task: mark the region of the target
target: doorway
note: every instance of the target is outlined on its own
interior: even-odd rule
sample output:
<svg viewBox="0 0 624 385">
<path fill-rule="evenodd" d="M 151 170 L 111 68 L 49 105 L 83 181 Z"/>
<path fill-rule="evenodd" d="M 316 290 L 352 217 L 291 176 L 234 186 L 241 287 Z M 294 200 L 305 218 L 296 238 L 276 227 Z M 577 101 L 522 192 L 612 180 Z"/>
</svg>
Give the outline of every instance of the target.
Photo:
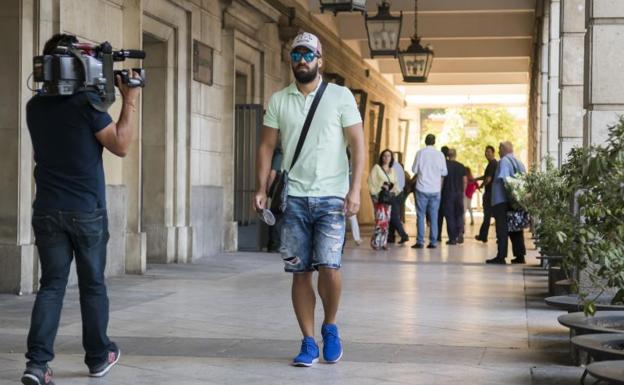
<svg viewBox="0 0 624 385">
<path fill-rule="evenodd" d="M 171 80 L 171 62 L 169 42 L 157 38 L 145 32 L 143 38 L 143 48 L 147 55 L 143 62 L 146 72 L 149 85 L 142 90 L 142 101 L 141 164 L 141 227 L 147 238 L 147 263 L 172 263 L 175 258 L 175 232 L 172 224 L 170 199 L 172 194 L 172 183 L 167 183 L 168 167 L 172 162 L 171 146 L 173 127 L 172 104 L 168 98 L 172 100 L 174 92 L 169 84 Z"/>
<path fill-rule="evenodd" d="M 235 174 L 234 220 L 238 225 L 238 249 L 251 251 L 260 250 L 265 238 L 263 228 L 258 222 L 252 203 L 253 196 L 255 192 L 255 169 L 256 165 L 255 158 L 262 125 L 263 106 L 249 103 L 253 100 L 253 84 L 252 79 L 253 71 L 250 65 L 250 71 L 236 72 L 235 81 Z"/>
</svg>

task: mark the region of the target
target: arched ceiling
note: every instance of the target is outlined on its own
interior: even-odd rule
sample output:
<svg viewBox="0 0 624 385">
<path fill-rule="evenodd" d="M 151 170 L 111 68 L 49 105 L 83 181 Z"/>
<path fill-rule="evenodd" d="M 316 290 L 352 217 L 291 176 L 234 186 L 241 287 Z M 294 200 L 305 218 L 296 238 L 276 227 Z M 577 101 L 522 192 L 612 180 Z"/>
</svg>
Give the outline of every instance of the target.
<svg viewBox="0 0 624 385">
<path fill-rule="evenodd" d="M 390 57 L 377 57 L 370 59 L 369 49 L 363 15 L 359 13 L 340 13 L 336 16 L 330 13 L 321 14 L 318 0 L 303 0 L 314 15 L 331 28 L 352 48 L 387 78 L 409 95 L 421 92 L 423 87 L 440 86 L 455 86 L 465 89 L 478 85 L 516 85 L 524 91 L 528 85 L 534 33 L 536 0 L 419 0 L 418 33 L 424 45 L 430 44 L 434 48 L 435 58 L 427 84 L 404 83 L 397 59 Z M 410 38 L 414 32 L 414 0 L 392 0 L 391 5 L 392 14 L 398 15 L 399 11 L 403 11 L 403 19 L 400 48 L 405 49 L 410 43 Z M 368 0 L 367 5 L 370 16 L 376 14 L 378 1 Z"/>
</svg>

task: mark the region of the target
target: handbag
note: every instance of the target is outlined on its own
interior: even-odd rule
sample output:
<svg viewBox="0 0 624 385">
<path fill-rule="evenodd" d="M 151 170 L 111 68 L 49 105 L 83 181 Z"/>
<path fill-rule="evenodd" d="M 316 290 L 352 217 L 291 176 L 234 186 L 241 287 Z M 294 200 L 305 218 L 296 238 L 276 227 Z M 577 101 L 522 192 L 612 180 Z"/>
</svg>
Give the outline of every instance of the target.
<svg viewBox="0 0 624 385">
<path fill-rule="evenodd" d="M 284 213 L 287 207 L 288 193 L 288 175 L 289 171 L 283 170 L 278 172 L 274 181 L 269 190 L 269 195 L 271 198 L 271 204 L 270 208 L 273 213 Z M 299 156 L 308 132 L 317 107 L 328 83 L 323 80 L 314 98 L 306 117 L 295 151 L 290 167 L 290 170 L 292 170 Z"/>
<path fill-rule="evenodd" d="M 386 176 L 388 180 L 389 188 L 387 189 L 383 189 L 383 187 L 377 195 L 377 200 L 376 198 L 377 203 L 386 204 L 391 205 L 396 197 L 389 191 L 393 188 L 393 184 L 390 180 L 389 175 L 384 171 L 382 166 L 379 166 Z"/>
<path fill-rule="evenodd" d="M 528 212 L 524 210 L 513 210 L 511 211 L 507 211 L 506 216 L 507 222 L 508 232 L 516 232 L 521 231 L 525 228 L 529 226 L 530 222 L 530 216 Z"/>
<path fill-rule="evenodd" d="M 512 210 L 507 211 L 506 216 L 508 232 L 518 232 L 529 226 L 530 222 L 530 216 L 519 201 L 518 201 L 513 193 L 513 181 L 508 180 L 517 180 L 516 176 L 519 172 L 515 161 L 510 159 L 514 173 L 514 175 L 506 178 L 504 182 L 505 187 L 509 202 L 509 206 Z"/>
<path fill-rule="evenodd" d="M 388 190 L 382 189 L 379 193 L 377 197 L 377 202 L 379 203 L 392 205 L 393 197 L 391 194 Z"/>
</svg>

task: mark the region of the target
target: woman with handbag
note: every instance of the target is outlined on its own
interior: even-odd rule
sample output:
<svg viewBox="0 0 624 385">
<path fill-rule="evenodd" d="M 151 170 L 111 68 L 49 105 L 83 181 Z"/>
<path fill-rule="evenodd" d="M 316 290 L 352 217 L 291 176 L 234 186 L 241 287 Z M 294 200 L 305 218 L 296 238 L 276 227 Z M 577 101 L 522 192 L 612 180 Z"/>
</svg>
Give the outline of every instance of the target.
<svg viewBox="0 0 624 385">
<path fill-rule="evenodd" d="M 506 188 L 509 179 L 513 179 L 520 174 L 526 174 L 526 167 L 513 155 L 513 144 L 507 141 L 500 143 L 499 150 L 500 160 L 492 182 L 492 210 L 495 219 L 498 251 L 496 257 L 486 260 L 486 263 L 493 264 L 506 264 L 506 260 L 508 252 L 508 237 L 511 241 L 514 258 L 510 263 L 519 264 L 524 264 L 525 260 L 526 250 L 524 242 L 523 229 L 529 223 L 519 220 L 523 218 L 529 219 L 523 214 L 523 210 L 518 210 L 517 203 L 512 195 Z M 519 226 L 516 222 L 523 222 Z M 518 213 L 521 218 L 515 217 Z"/>
<path fill-rule="evenodd" d="M 376 250 L 382 249 L 387 250 L 387 242 L 389 223 L 391 216 L 391 207 L 392 201 L 400 192 L 398 189 L 396 176 L 392 168 L 393 162 L 393 155 L 391 151 L 387 149 L 380 154 L 378 162 L 372 169 L 369 175 L 368 182 L 369 191 L 371 195 L 373 202 L 375 214 L 375 228 L 371 240 L 371 247 Z"/>
</svg>

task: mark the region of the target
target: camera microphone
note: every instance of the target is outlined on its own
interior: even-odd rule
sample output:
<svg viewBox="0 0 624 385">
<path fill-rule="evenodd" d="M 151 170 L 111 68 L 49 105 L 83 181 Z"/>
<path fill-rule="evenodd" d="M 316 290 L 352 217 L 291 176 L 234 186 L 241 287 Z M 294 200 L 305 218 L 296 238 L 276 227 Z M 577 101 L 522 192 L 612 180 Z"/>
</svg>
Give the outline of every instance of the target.
<svg viewBox="0 0 624 385">
<path fill-rule="evenodd" d="M 113 55 L 115 60 L 123 60 L 127 58 L 134 59 L 144 59 L 146 56 L 145 51 L 139 50 L 125 49 L 123 49 L 118 51 L 114 51 Z"/>
</svg>

